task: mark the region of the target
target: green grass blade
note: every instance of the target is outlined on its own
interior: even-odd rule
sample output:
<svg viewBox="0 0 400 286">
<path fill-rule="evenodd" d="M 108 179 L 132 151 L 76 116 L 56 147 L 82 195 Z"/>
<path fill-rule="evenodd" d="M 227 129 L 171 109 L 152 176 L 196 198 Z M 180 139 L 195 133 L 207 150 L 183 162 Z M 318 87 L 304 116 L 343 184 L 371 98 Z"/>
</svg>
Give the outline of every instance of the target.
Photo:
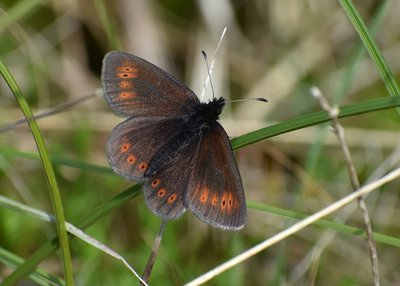
<svg viewBox="0 0 400 286">
<path fill-rule="evenodd" d="M 108 42 L 111 43 L 112 49 L 117 50 L 122 50 L 122 46 L 121 42 L 118 37 L 118 34 L 114 21 L 109 17 L 108 12 L 105 1 L 103 0 L 95 0 L 94 3 L 98 15 L 106 33 L 107 34 Z"/>
<path fill-rule="evenodd" d="M 231 141 L 233 149 L 237 149 L 262 140 L 282 134 L 310 126 L 330 121 L 328 114 L 324 111 L 320 111 L 314 113 L 298 116 L 280 123 L 257 130 L 232 139 Z M 350 105 L 340 107 L 340 111 L 339 118 L 347 117 L 369 112 L 398 107 L 400 107 L 400 98 L 394 97 L 382 98 L 374 99 Z M 87 163 L 55 156 L 53 159 L 53 163 L 66 165 L 71 167 L 82 168 L 97 172 L 108 174 L 112 173 L 109 168 L 108 168 Z M 21 156 L 35 159 L 39 158 L 36 154 L 26 153 L 6 147 L 0 147 L 0 152 L 6 155 Z"/>
<path fill-rule="evenodd" d="M 365 55 L 366 50 L 364 47 L 363 42 L 358 42 L 348 65 L 347 64 L 346 70 L 341 77 L 340 83 L 342 83 L 341 87 L 337 91 L 337 93 L 334 97 L 334 103 L 338 103 L 347 95 L 356 74 L 359 69 L 359 64 Z M 375 37 L 378 31 L 381 27 L 385 17 L 389 10 L 390 5 L 390 1 L 385 0 L 380 3 L 374 16 L 370 24 L 369 30 L 371 35 L 371 37 Z"/>
<path fill-rule="evenodd" d="M 232 148 L 236 149 L 255 143 L 264 139 L 279 135 L 285 133 L 321 123 L 330 121 L 329 115 L 324 111 L 316 112 L 299 116 L 274 125 L 251 132 L 231 140 Z M 386 98 L 379 98 L 345 106 L 339 108 L 340 112 L 338 117 L 341 118 L 352 116 L 364 113 L 376 111 L 396 107 L 400 107 L 400 97 L 388 97 Z"/>
<path fill-rule="evenodd" d="M 247 204 L 249 208 L 266 212 L 285 218 L 294 220 L 298 220 L 305 219 L 308 215 L 294 211 L 285 209 L 279 208 L 272 206 L 249 201 Z M 330 220 L 326 219 L 322 219 L 315 222 L 314 225 L 320 226 L 324 228 L 333 230 L 340 233 L 353 235 L 365 238 L 366 237 L 365 230 L 361 228 L 354 227 Z M 373 232 L 373 236 L 375 241 L 385 244 L 397 247 L 400 247 L 400 238 L 395 237 L 382 234 L 381 233 Z"/>
<path fill-rule="evenodd" d="M 390 95 L 395 96 L 400 95 L 400 89 L 392 73 L 382 55 L 380 52 L 376 43 L 370 34 L 360 15 L 351 0 L 339 0 L 346 14 L 356 30 L 364 44 L 364 45 L 377 67 L 383 81 Z"/>
<path fill-rule="evenodd" d="M 29 274 L 29 278 L 33 281 L 39 285 L 45 285 L 43 286 L 54 285 L 65 285 L 65 283 L 62 279 L 43 270 L 44 269 L 37 268 Z M 24 260 L 16 255 L 0 247 L 0 260 L 5 264 L 12 268 L 16 268 L 16 267 L 24 262 Z"/>
<path fill-rule="evenodd" d="M 59 246 L 58 237 L 54 237 L 53 239 L 46 243 L 21 264 L 8 276 L 4 278 L 2 286 L 11 286 L 16 284 L 21 278 L 26 276 L 33 271 L 34 271 L 38 264 L 57 250 Z M 100 219 L 138 195 L 142 186 L 141 184 L 137 184 L 124 191 L 105 203 L 94 209 L 93 211 L 83 218 L 77 223 L 77 227 L 81 229 L 86 229 Z"/>
<path fill-rule="evenodd" d="M 9 9 L 6 14 L 2 15 L 0 18 L 0 34 L 4 32 L 4 30 L 8 28 L 13 24 L 21 21 L 21 19 L 26 17 L 32 14 L 38 9 L 46 2 L 48 1 L 45 0 L 24 0 L 18 2 Z"/>
<path fill-rule="evenodd" d="M 62 156 L 56 155 L 51 155 L 51 160 L 52 164 L 66 166 L 90 172 L 107 175 L 115 175 L 111 168 L 90 163 L 74 159 L 66 158 Z M 26 158 L 34 160 L 40 160 L 40 156 L 35 153 L 25 152 L 8 147 L 4 146 L 0 146 L 0 153 L 5 156 L 12 157 L 19 157 Z"/>
<path fill-rule="evenodd" d="M 78 227 L 84 229 L 88 227 L 112 211 L 119 208 L 119 207 L 138 195 L 141 188 L 141 184 L 137 184 L 119 194 L 109 201 L 98 207 L 78 223 Z M 14 279 L 14 276 L 19 277 L 24 276 L 32 272 L 41 261 L 58 249 L 59 244 L 57 238 L 54 238 L 39 249 L 28 259 L 17 268 L 12 274 L 5 278 L 3 286 L 13 285 L 19 281 Z M 263 211 L 290 219 L 300 220 L 306 217 L 308 215 L 297 212 L 254 202 L 248 202 L 248 207 L 257 210 Z M 364 232 L 362 229 L 349 226 L 336 222 L 324 219 L 314 223 L 316 225 L 331 229 L 341 233 L 354 235 L 364 237 Z M 374 233 L 375 240 L 384 244 L 400 247 L 400 239 L 378 233 Z"/>
<path fill-rule="evenodd" d="M 27 119 L 30 128 L 39 152 L 50 191 L 50 196 L 54 213 L 55 213 L 57 230 L 60 242 L 63 262 L 66 285 L 73 285 L 73 275 L 71 258 L 69 248 L 67 233 L 65 226 L 65 219 L 61 199 L 54 172 L 45 144 L 35 120 L 33 120 L 33 115 L 22 93 L 13 77 L 1 60 L 0 61 L 0 72 L 9 86 L 17 100 L 24 115 Z"/>
<path fill-rule="evenodd" d="M 358 42 L 356 45 L 355 50 L 352 54 L 340 80 L 341 86 L 336 91 L 332 100 L 332 104 L 339 104 L 347 96 L 356 74 L 360 66 L 359 64 L 365 55 L 366 51 L 362 42 Z M 329 123 L 324 126 L 321 126 L 321 129 L 318 133 L 318 137 L 312 145 L 308 153 L 306 165 L 306 169 L 308 173 L 312 174 L 315 172 L 322 150 L 323 144 L 330 133 L 329 128 Z M 370 33 L 374 37 L 382 25 L 382 23 L 389 10 L 390 5 L 390 1 L 385 0 L 380 3 L 375 14 L 373 15 L 370 27 Z"/>
</svg>

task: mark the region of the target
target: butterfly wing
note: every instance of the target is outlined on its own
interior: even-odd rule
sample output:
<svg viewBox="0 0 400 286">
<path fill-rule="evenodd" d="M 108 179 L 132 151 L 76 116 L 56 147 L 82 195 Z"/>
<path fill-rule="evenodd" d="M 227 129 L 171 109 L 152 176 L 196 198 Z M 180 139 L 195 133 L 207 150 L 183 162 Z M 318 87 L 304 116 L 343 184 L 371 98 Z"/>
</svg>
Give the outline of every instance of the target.
<svg viewBox="0 0 400 286">
<path fill-rule="evenodd" d="M 197 97 L 191 90 L 167 73 L 150 63 L 136 56 L 116 51 L 111 51 L 103 59 L 102 80 L 105 97 L 108 103 L 116 113 L 132 117 L 117 126 L 110 135 L 107 145 L 107 154 L 109 162 L 115 172 L 128 179 L 135 180 L 143 180 L 152 158 L 165 142 L 172 138 L 186 118 L 192 114 L 199 101 Z"/>
<path fill-rule="evenodd" d="M 245 195 L 240 175 L 227 134 L 220 124 L 216 122 L 216 125 L 204 133 L 198 145 L 196 154 L 190 162 L 190 167 L 191 171 L 188 189 L 185 195 L 185 205 L 189 209 L 201 220 L 216 227 L 228 230 L 237 230 L 244 226 L 246 219 L 246 206 Z"/>
<path fill-rule="evenodd" d="M 170 75 L 156 66 L 145 60 L 127 53 L 112 51 L 105 55 L 103 60 L 102 75 L 101 75 L 105 97 L 108 103 L 116 113 L 127 116 L 144 117 L 168 117 L 173 118 L 187 115 L 191 112 L 194 105 L 199 103 L 197 96 L 187 87 Z"/>
<path fill-rule="evenodd" d="M 145 179 L 145 173 L 149 166 L 150 161 L 163 144 L 175 136 L 177 131 L 184 122 L 183 118 L 174 118 L 158 120 L 148 117 L 131 117 L 126 120 L 115 127 L 112 132 L 109 138 L 106 146 L 107 156 L 110 165 L 116 173 L 124 177 L 129 180 L 141 180 Z"/>
<path fill-rule="evenodd" d="M 193 155 L 193 147 L 196 147 L 198 141 L 197 138 L 192 138 L 191 143 L 182 148 L 166 166 L 151 176 L 144 186 L 144 196 L 147 204 L 152 211 L 157 215 L 165 219 L 176 219 L 184 213 L 186 209 L 184 202 L 184 198 L 185 194 L 188 190 L 191 170 L 190 167 Z"/>
</svg>

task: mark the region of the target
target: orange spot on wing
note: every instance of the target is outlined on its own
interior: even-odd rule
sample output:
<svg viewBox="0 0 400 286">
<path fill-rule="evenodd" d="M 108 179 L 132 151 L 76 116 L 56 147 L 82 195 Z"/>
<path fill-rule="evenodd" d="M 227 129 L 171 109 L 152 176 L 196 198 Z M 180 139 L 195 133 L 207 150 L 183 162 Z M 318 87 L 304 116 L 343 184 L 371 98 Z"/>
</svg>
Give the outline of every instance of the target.
<svg viewBox="0 0 400 286">
<path fill-rule="evenodd" d="M 207 202 L 209 194 L 209 190 L 208 188 L 204 188 L 203 191 L 200 196 L 200 201 L 203 205 L 204 204 Z"/>
<path fill-rule="evenodd" d="M 129 149 L 131 146 L 131 145 L 132 144 L 126 143 L 121 146 L 120 150 L 122 153 L 126 153 Z"/>
<path fill-rule="evenodd" d="M 132 63 L 128 61 L 124 61 L 121 65 L 116 68 L 117 71 L 120 72 L 137 73 L 139 69 L 132 65 Z"/>
<path fill-rule="evenodd" d="M 177 196 L 174 192 L 173 194 L 169 196 L 167 202 L 170 204 L 172 204 L 175 200 L 176 202 Z"/>
<path fill-rule="evenodd" d="M 127 160 L 128 164 L 133 165 L 136 163 L 137 159 L 137 157 L 131 154 L 127 157 Z"/>
<path fill-rule="evenodd" d="M 117 77 L 122 78 L 137 78 L 138 69 L 136 67 L 132 66 L 132 63 L 128 61 L 126 61 L 116 68 L 116 72 Z"/>
<path fill-rule="evenodd" d="M 228 193 L 227 204 L 227 208 L 228 212 L 230 212 L 235 208 L 237 207 L 234 205 L 235 199 L 234 200 L 233 196 L 231 192 Z"/>
<path fill-rule="evenodd" d="M 218 199 L 217 195 L 214 194 L 211 200 L 211 204 L 214 206 L 216 206 L 218 203 Z"/>
<path fill-rule="evenodd" d="M 154 179 L 151 183 L 151 187 L 154 189 L 160 185 L 161 180 L 157 178 L 158 179 Z"/>
<path fill-rule="evenodd" d="M 167 192 L 164 188 L 161 188 L 157 193 L 158 197 L 160 197 L 161 198 L 165 196 Z"/>
<path fill-rule="evenodd" d="M 136 78 L 138 76 L 135 73 L 121 72 L 120 72 L 115 75 L 119 78 L 126 79 L 132 78 Z"/>
<path fill-rule="evenodd" d="M 119 84 L 120 88 L 125 89 L 132 88 L 133 86 L 133 84 L 129 81 L 128 81 L 123 80 L 119 82 Z"/>
<path fill-rule="evenodd" d="M 134 92 L 121 92 L 119 95 L 120 98 L 123 99 L 131 98 L 136 97 L 136 93 Z"/>
<path fill-rule="evenodd" d="M 233 198 L 230 196 L 228 199 L 228 207 L 232 207 L 233 205 Z"/>
<path fill-rule="evenodd" d="M 138 166 L 138 169 L 142 172 L 146 171 L 146 170 L 148 166 L 149 165 L 145 162 L 141 162 Z"/>
<path fill-rule="evenodd" d="M 229 195 L 229 193 L 228 195 L 225 191 L 222 196 L 221 203 L 221 209 L 224 210 L 228 207 L 228 203 L 229 199 L 228 200 Z"/>
</svg>

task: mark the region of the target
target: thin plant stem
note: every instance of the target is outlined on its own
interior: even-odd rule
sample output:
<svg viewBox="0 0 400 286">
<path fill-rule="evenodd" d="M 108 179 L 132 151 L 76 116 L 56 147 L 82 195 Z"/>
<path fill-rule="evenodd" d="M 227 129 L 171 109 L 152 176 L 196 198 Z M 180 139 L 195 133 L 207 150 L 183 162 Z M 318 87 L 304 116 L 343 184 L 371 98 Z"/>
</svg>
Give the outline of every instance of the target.
<svg viewBox="0 0 400 286">
<path fill-rule="evenodd" d="M 155 261 L 159 248 L 160 244 L 162 240 L 165 229 L 167 222 L 167 220 L 163 219 L 160 228 L 154 243 L 153 246 L 152 251 L 146 265 L 144 272 L 142 276 L 142 279 L 147 282 L 151 274 Z M 140 285 L 144 285 L 141 282 Z"/>
<path fill-rule="evenodd" d="M 339 109 L 331 106 L 318 88 L 314 87 L 311 90 L 311 94 L 318 100 L 322 108 L 327 111 L 331 119 L 331 123 L 333 131 L 337 138 L 342 149 L 345 159 L 347 168 L 352 186 L 353 191 L 359 190 L 360 186 L 356 170 L 354 166 L 349 148 L 345 141 L 344 136 L 344 130 L 340 123 L 338 119 Z M 368 247 L 370 255 L 371 266 L 374 279 L 374 286 L 380 286 L 379 269 L 379 263 L 375 244 L 374 244 L 372 232 L 372 227 L 367 207 L 365 203 L 364 196 L 360 196 L 358 199 L 358 203 L 363 217 L 364 228 L 366 232 Z"/>
<path fill-rule="evenodd" d="M 210 280 L 218 275 L 239 264 L 270 247 L 280 242 L 284 239 L 302 230 L 309 225 L 331 214 L 347 205 L 362 196 L 364 196 L 386 184 L 396 179 L 400 178 L 400 168 L 397 168 L 379 179 L 364 186 L 358 190 L 349 194 L 345 197 L 326 207 L 304 219 L 296 223 L 284 230 L 250 248 L 238 255 L 191 281 L 184 285 L 189 286 L 201 285 Z"/>
</svg>

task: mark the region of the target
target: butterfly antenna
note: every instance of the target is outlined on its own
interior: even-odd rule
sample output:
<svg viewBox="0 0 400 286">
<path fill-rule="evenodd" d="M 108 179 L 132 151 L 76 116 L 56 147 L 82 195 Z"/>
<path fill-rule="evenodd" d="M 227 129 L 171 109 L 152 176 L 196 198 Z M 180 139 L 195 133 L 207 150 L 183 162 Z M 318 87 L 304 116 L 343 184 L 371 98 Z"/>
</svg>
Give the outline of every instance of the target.
<svg viewBox="0 0 400 286">
<path fill-rule="evenodd" d="M 260 97 L 261 98 L 250 98 L 246 99 L 230 100 L 226 102 L 229 103 L 242 102 L 251 101 L 249 100 L 263 102 L 268 102 L 268 100 L 264 98 Z"/>
<path fill-rule="evenodd" d="M 165 229 L 167 221 L 168 220 L 163 219 L 158 233 L 154 243 L 153 246 L 152 251 L 148 260 L 142 277 L 145 282 L 147 282 L 149 278 L 153 268 L 158 251 Z M 142 283 L 140 283 L 140 285 L 145 285 Z"/>
<path fill-rule="evenodd" d="M 215 92 L 213 86 L 211 77 L 210 68 L 208 62 L 208 58 L 206 53 L 203 49 L 201 52 L 202 52 L 206 65 L 208 74 L 208 76 L 211 88 L 212 89 L 213 99 L 215 98 Z"/>
<path fill-rule="evenodd" d="M 200 101 L 203 101 L 205 94 L 207 88 L 209 83 L 211 80 L 211 74 L 212 74 L 215 63 L 215 60 L 218 53 L 220 49 L 222 42 L 223 39 L 225 35 L 227 29 L 226 27 L 224 28 L 217 46 L 213 56 L 209 70 L 208 75 L 203 87 L 200 97 Z"/>
</svg>

